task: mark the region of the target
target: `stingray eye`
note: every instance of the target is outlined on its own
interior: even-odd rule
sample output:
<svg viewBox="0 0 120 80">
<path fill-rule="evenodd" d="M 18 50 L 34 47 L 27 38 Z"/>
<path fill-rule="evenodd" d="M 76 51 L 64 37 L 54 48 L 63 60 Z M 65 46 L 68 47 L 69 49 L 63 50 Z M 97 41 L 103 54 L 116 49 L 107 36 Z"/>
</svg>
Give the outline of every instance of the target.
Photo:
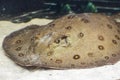
<svg viewBox="0 0 120 80">
<path fill-rule="evenodd" d="M 68 36 L 64 35 L 60 38 L 63 40 L 63 39 L 67 39 L 67 37 Z"/>
<path fill-rule="evenodd" d="M 40 68 L 47 69 L 74 69 L 72 68 L 81 69 L 90 68 L 113 64 L 120 60 L 120 30 L 114 22 L 108 17 L 104 15 L 98 14 L 89 13 L 79 14 L 81 15 L 71 14 L 64 17 L 58 19 L 46 25 L 40 26 L 36 26 L 32 25 L 14 32 L 6 37 L 4 41 L 3 42 L 3 48 L 8 56 L 16 63 L 21 66 L 29 69 L 29 67 L 34 67 L 38 69 L 42 69 Z"/>
<path fill-rule="evenodd" d="M 54 42 L 57 44 L 61 43 L 60 42 L 60 39 L 56 39 Z"/>
</svg>

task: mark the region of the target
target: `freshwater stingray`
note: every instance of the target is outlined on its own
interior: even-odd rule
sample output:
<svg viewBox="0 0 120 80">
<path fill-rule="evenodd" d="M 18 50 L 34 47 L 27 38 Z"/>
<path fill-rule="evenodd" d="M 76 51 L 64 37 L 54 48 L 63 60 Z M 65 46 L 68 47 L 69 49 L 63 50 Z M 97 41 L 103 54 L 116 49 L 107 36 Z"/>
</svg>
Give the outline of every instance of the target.
<svg viewBox="0 0 120 80">
<path fill-rule="evenodd" d="M 16 63 L 22 66 L 27 66 L 27 67 L 31 66 L 35 66 L 45 68 L 60 69 L 81 68 L 89 68 L 101 66 L 109 64 L 113 64 L 120 60 L 120 29 L 116 24 L 115 22 L 110 19 L 112 18 L 105 16 L 107 15 L 89 13 L 86 13 L 82 14 L 70 14 L 55 20 L 52 22 L 46 25 L 42 26 L 36 25 L 32 25 L 20 30 L 14 32 L 9 35 L 5 38 L 3 43 L 3 47 L 7 55 L 8 56 Z"/>
</svg>

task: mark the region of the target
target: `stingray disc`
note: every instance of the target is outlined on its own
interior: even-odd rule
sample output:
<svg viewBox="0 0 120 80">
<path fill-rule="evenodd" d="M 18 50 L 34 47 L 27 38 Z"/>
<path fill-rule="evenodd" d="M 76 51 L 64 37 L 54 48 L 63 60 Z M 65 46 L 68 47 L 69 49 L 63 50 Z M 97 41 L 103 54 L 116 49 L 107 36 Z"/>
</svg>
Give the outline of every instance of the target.
<svg viewBox="0 0 120 80">
<path fill-rule="evenodd" d="M 76 68 L 89 68 L 106 65 L 107 64 L 113 64 L 120 60 L 120 28 L 108 17 L 104 15 L 98 14 L 86 13 L 84 14 L 71 14 L 60 18 L 55 20 L 47 25 L 43 26 L 40 26 L 32 25 L 23 29 L 10 34 L 10 35 L 6 37 L 3 43 L 3 47 L 6 52 L 6 54 L 18 64 L 22 66 L 35 66 L 49 68 L 59 69 Z"/>
</svg>

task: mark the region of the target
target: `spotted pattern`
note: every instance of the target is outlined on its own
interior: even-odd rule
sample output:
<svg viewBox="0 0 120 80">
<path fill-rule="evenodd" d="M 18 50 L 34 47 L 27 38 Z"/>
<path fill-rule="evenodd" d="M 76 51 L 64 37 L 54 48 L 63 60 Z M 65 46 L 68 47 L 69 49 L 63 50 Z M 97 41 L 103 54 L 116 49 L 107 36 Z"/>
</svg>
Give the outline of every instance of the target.
<svg viewBox="0 0 120 80">
<path fill-rule="evenodd" d="M 74 15 L 70 15 L 69 14 L 68 19 L 72 19 L 76 16 Z"/>
<path fill-rule="evenodd" d="M 101 45 L 99 45 L 98 48 L 100 50 L 104 50 L 104 47 Z"/>
<path fill-rule="evenodd" d="M 84 37 L 84 35 L 81 31 L 78 35 L 78 38 L 80 38 Z"/>
<path fill-rule="evenodd" d="M 117 41 L 116 40 L 112 40 L 113 43 L 116 44 L 117 44 Z"/>
<path fill-rule="evenodd" d="M 112 57 L 116 57 L 117 55 L 116 54 L 112 54 Z"/>
<path fill-rule="evenodd" d="M 62 60 L 60 59 L 56 59 L 55 63 L 60 64 L 62 63 Z"/>
<path fill-rule="evenodd" d="M 70 15 L 63 18 L 57 20 L 45 26 L 45 28 L 40 28 L 40 27 L 35 30 L 32 30 L 36 28 L 32 28 L 29 30 L 24 29 L 22 34 L 22 31 L 18 31 L 20 32 L 20 35 L 26 34 L 25 36 L 20 37 L 14 33 L 16 37 L 12 36 L 12 38 L 10 38 L 14 40 L 6 40 L 5 46 L 11 47 L 9 44 L 14 46 L 11 48 L 7 48 L 6 50 L 8 49 L 14 52 L 10 52 L 16 54 L 17 55 L 13 56 L 17 58 L 13 59 L 19 62 L 17 63 L 24 63 L 23 65 L 29 63 L 32 66 L 36 66 L 35 64 L 31 63 L 30 63 L 33 58 L 34 57 L 28 57 L 35 54 L 39 54 L 37 58 L 39 58 L 37 63 L 41 63 L 42 65 L 37 65 L 37 66 L 44 67 L 43 65 L 47 65 L 45 67 L 50 68 L 52 67 L 56 69 L 67 68 L 85 68 L 107 64 L 107 62 L 113 63 L 114 61 L 118 59 L 120 55 L 119 51 L 120 43 L 119 44 L 120 36 L 120 31 L 118 27 L 111 23 L 107 21 L 107 19 L 102 18 L 101 21 L 95 18 L 94 20 L 94 16 L 84 15 L 79 18 L 76 18 L 78 17 L 74 15 Z M 50 36 L 50 38 L 46 37 L 45 38 L 46 41 L 42 43 L 41 41 L 37 40 L 43 38 L 44 41 L 44 36 L 51 32 L 55 32 L 55 34 Z M 23 58 L 28 58 L 25 62 L 21 62 L 25 59 Z M 28 30 L 28 37 L 27 35 L 25 32 L 27 32 Z M 22 57 L 23 60 L 19 61 Z M 23 43 L 24 41 L 24 45 L 19 43 Z M 70 44 L 70 47 L 68 47 L 68 44 Z M 102 21 L 106 21 L 106 22 L 102 22 Z M 107 22 L 108 22 L 108 24 L 106 24 Z M 35 32 L 34 33 L 34 34 L 31 33 Z M 93 42 L 95 43 L 90 43 Z M 119 45 L 114 45 L 117 44 Z M 111 38 L 112 36 L 112 40 Z M 67 44 L 67 48 L 66 46 Z M 113 51 L 113 55 L 112 53 Z"/>
<path fill-rule="evenodd" d="M 89 23 L 89 20 L 84 18 L 82 18 L 81 21 L 85 23 Z"/>
<path fill-rule="evenodd" d="M 102 41 L 104 41 L 104 37 L 100 35 L 99 37 L 98 35 L 98 39 Z"/>
<path fill-rule="evenodd" d="M 107 56 L 103 57 L 107 60 L 110 58 Z"/>
<path fill-rule="evenodd" d="M 120 40 L 120 37 L 117 35 L 115 35 L 115 38 L 118 40 Z"/>
<path fill-rule="evenodd" d="M 16 51 L 20 51 L 22 47 L 18 47 L 17 49 L 16 47 Z"/>
<path fill-rule="evenodd" d="M 74 59 L 76 60 L 80 58 L 80 55 L 76 54 L 78 55 L 74 55 L 73 58 Z"/>
<path fill-rule="evenodd" d="M 50 60 L 52 61 L 54 59 L 51 58 Z"/>
<path fill-rule="evenodd" d="M 19 57 L 23 57 L 25 55 L 23 53 L 19 53 L 18 55 Z"/>
<path fill-rule="evenodd" d="M 20 44 L 22 41 L 21 40 L 17 40 L 16 43 L 16 44 Z"/>
</svg>

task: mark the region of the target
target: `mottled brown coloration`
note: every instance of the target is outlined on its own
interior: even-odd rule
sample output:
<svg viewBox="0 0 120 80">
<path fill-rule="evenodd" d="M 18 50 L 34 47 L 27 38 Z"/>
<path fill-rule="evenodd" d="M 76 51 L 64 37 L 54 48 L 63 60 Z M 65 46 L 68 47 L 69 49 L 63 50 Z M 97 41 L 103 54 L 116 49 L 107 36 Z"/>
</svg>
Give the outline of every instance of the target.
<svg viewBox="0 0 120 80">
<path fill-rule="evenodd" d="M 98 14 L 87 13 L 83 14 L 73 14 L 67 15 L 56 20 L 49 24 L 44 26 L 32 25 L 25 28 L 12 33 L 6 37 L 3 43 L 3 47 L 6 52 L 6 54 L 18 64 L 22 66 L 35 66 L 45 68 L 61 69 L 76 68 L 89 68 L 106 65 L 109 64 L 113 64 L 120 60 L 120 30 L 111 19 L 111 18 L 101 14 Z"/>
<path fill-rule="evenodd" d="M 52 51 L 50 51 L 46 54 L 49 56 L 53 55 L 54 52 Z"/>
</svg>

